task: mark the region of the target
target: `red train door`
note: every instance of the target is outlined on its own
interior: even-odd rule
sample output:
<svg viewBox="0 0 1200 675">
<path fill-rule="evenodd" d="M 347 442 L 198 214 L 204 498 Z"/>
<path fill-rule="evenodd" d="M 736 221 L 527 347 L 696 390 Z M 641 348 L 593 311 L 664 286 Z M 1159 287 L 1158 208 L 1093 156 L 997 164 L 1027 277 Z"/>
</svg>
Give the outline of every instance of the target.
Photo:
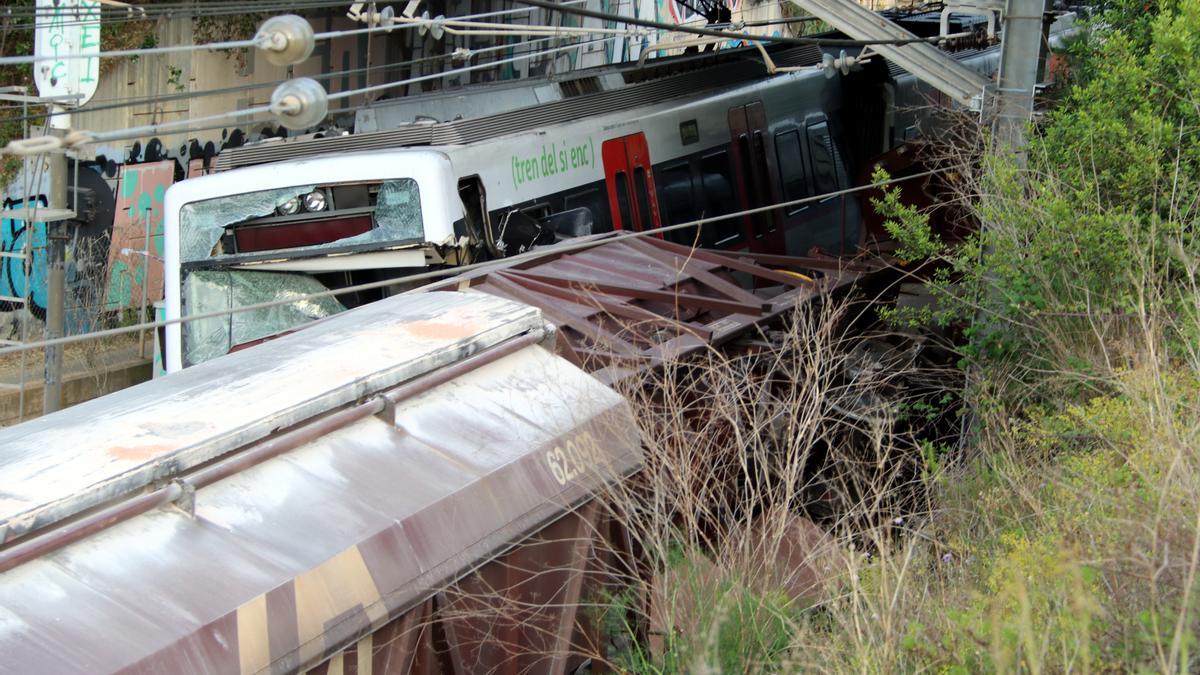
<svg viewBox="0 0 1200 675">
<path fill-rule="evenodd" d="M 764 108 L 761 102 L 757 102 L 731 108 L 728 113 L 732 155 L 736 169 L 739 195 L 743 209 L 754 209 L 778 203 L 782 200 L 774 154 L 768 135 L 768 127 Z M 785 253 L 785 242 L 781 224 L 783 220 L 780 208 L 747 216 L 743 220 L 745 234 L 753 251 L 781 254 Z"/>
<path fill-rule="evenodd" d="M 602 157 L 614 230 L 628 229 L 639 231 L 660 227 L 661 223 L 650 158 L 644 133 L 639 133 L 607 140 L 602 143 Z"/>
</svg>

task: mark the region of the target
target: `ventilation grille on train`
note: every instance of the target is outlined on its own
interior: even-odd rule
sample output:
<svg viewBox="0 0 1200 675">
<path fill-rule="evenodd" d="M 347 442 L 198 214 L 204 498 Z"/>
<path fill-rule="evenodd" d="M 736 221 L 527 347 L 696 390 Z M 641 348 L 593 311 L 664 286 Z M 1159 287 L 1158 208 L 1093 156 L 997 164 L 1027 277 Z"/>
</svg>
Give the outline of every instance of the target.
<svg viewBox="0 0 1200 675">
<path fill-rule="evenodd" d="M 215 157 L 215 168 L 219 171 L 245 166 L 325 154 L 421 145 L 465 144 L 577 119 L 653 104 L 702 92 L 726 88 L 769 77 L 762 61 L 755 56 L 725 62 L 714 66 L 597 93 L 584 93 L 562 100 L 483 117 L 440 123 L 409 125 L 385 131 L 336 137 L 275 142 L 266 145 L 227 149 Z M 810 45 L 776 52 L 772 57 L 779 66 L 805 66 L 820 63 L 820 50 Z"/>
<path fill-rule="evenodd" d="M 214 167 L 217 172 L 239 167 L 272 162 L 333 152 L 339 153 L 395 147 L 432 144 L 434 123 L 408 125 L 387 131 L 325 138 L 275 142 L 266 144 L 226 149 L 214 158 Z"/>
<path fill-rule="evenodd" d="M 601 92 L 602 88 L 599 77 L 593 76 L 564 81 L 559 83 L 560 92 L 564 98 L 571 98 L 587 94 L 593 94 Z"/>
</svg>

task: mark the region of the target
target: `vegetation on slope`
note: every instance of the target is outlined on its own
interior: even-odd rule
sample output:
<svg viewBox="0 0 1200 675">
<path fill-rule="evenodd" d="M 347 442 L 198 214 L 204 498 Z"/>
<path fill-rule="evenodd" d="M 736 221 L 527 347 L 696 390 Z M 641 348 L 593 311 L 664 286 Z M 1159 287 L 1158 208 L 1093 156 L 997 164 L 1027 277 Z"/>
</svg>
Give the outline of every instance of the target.
<svg viewBox="0 0 1200 675">
<path fill-rule="evenodd" d="M 1055 109 L 1039 122 L 1022 159 L 997 152 L 964 163 L 973 207 L 988 228 L 962 246 L 945 249 L 925 231 L 922 215 L 903 207 L 903 193 L 892 193 L 880 203 L 907 250 L 937 257 L 945 264 L 932 285 L 938 301 L 932 308 L 889 317 L 896 323 L 968 327 L 962 355 L 971 431 L 958 446 L 925 442 L 913 453 L 910 420 L 937 408 L 941 399 L 911 399 L 891 409 L 891 418 L 859 425 L 875 454 L 818 485 L 802 477 L 834 414 L 818 401 L 836 397 L 846 356 L 830 328 L 843 308 L 797 319 L 773 386 L 749 397 L 772 405 L 739 406 L 747 389 L 760 386 L 738 358 L 708 363 L 703 376 L 665 382 L 656 402 L 679 400 L 660 418 L 646 423 L 654 504 L 626 495 L 620 498 L 636 538 L 660 561 L 649 647 L 628 646 L 615 665 L 638 672 L 902 672 L 1193 672 L 1200 668 L 1200 443 L 1200 246 L 1196 234 L 1200 213 L 1200 0 L 1183 0 L 1161 6 L 1117 2 L 1069 47 L 1072 71 Z M 826 489 L 856 498 L 830 526 L 834 536 L 815 567 L 827 581 L 798 594 L 759 563 L 774 553 L 788 524 L 787 505 Z M 733 434 L 741 459 L 694 466 L 724 434 Z M 741 495 L 715 494 L 713 471 L 736 475 Z M 679 412 L 706 402 L 705 424 L 682 421 Z M 787 428 L 761 414 L 775 406 L 788 410 Z M 771 552 L 748 554 L 730 541 L 776 546 Z M 640 600 L 618 598 L 621 617 Z M 897 489 L 918 497 L 897 501 Z"/>
</svg>

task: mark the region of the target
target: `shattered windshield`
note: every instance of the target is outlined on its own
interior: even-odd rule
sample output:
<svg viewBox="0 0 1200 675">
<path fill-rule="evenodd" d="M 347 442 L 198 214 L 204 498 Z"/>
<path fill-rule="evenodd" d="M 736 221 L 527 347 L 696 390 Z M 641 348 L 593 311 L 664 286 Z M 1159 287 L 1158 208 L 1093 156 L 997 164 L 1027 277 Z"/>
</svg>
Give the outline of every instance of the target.
<svg viewBox="0 0 1200 675">
<path fill-rule="evenodd" d="M 273 216 L 281 206 L 316 189 L 316 184 L 230 195 L 186 204 L 180 210 L 180 260 L 185 263 L 208 259 L 228 227 L 252 219 Z M 424 234 L 418 182 L 411 178 L 384 181 L 373 194 L 372 230 L 317 245 L 289 247 L 289 251 L 308 253 L 333 246 L 357 245 L 375 243 L 384 244 L 424 238 Z M 339 193 L 338 186 L 326 190 L 334 200 L 329 211 L 316 212 L 307 222 L 319 221 L 321 216 L 337 217 L 338 213 L 336 199 Z"/>
<path fill-rule="evenodd" d="M 183 284 L 184 315 L 192 316 L 227 310 L 233 308 L 279 300 L 297 299 L 293 302 L 261 309 L 185 322 L 183 332 L 183 358 L 186 367 L 224 355 L 235 346 L 288 330 L 305 323 L 341 312 L 346 308 L 333 297 L 306 298 L 311 294 L 327 290 L 319 281 L 307 275 L 275 272 L 206 270 L 189 273 Z"/>
<path fill-rule="evenodd" d="M 185 204 L 181 209 L 180 258 L 185 262 L 207 259 L 224 232 L 226 226 L 252 218 L 270 215 L 280 206 L 292 199 L 313 190 L 315 185 L 309 185 L 232 195 Z"/>
</svg>

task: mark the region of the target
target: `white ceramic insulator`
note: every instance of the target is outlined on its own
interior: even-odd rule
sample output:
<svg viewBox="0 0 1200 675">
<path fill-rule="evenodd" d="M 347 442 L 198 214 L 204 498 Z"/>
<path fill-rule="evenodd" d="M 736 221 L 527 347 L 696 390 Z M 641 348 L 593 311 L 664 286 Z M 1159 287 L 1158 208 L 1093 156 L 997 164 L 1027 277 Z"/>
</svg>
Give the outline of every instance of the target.
<svg viewBox="0 0 1200 675">
<path fill-rule="evenodd" d="M 296 64 L 304 61 L 310 56 L 315 48 L 314 31 L 308 21 L 296 15 L 282 15 L 269 18 L 260 27 L 255 39 L 268 61 L 274 65 L 283 66 Z"/>
</svg>

